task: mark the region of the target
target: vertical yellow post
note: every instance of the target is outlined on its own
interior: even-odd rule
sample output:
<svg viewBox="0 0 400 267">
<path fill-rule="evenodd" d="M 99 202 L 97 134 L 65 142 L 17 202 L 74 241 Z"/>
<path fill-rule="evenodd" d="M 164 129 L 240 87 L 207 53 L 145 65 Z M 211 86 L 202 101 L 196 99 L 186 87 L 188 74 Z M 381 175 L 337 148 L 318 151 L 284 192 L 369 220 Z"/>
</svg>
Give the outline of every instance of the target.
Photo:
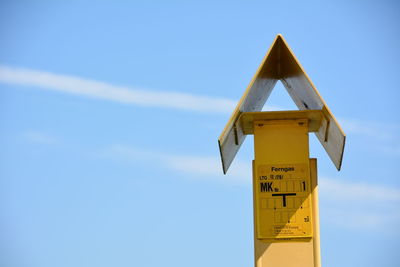
<svg viewBox="0 0 400 267">
<path fill-rule="evenodd" d="M 254 131 L 255 159 L 253 163 L 254 221 L 255 267 L 320 267 L 318 211 L 318 204 L 316 166 L 316 160 L 309 160 L 308 125 L 308 119 L 294 119 L 292 120 L 270 120 L 254 121 Z"/>
</svg>

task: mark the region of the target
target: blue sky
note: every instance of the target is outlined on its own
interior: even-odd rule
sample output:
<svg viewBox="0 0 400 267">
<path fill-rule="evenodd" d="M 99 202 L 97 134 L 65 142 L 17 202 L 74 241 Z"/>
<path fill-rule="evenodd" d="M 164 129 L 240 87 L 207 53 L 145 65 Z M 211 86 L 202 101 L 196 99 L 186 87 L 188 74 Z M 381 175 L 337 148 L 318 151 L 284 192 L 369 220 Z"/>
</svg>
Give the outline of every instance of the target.
<svg viewBox="0 0 400 267">
<path fill-rule="evenodd" d="M 319 158 L 321 247 L 323 266 L 397 266 L 400 213 L 400 187 L 398 165 L 400 157 L 400 123 L 398 107 L 399 92 L 398 85 L 400 53 L 399 5 L 394 1 L 333 1 L 322 4 L 308 1 L 260 1 L 195 2 L 97 1 L 1 1 L 0 9 L 0 146 L 0 265 L 9 267 L 126 266 L 251 266 L 253 262 L 253 236 L 251 180 L 252 138 L 248 138 L 226 176 L 221 173 L 217 139 L 237 102 L 247 86 L 276 34 L 282 34 L 348 135 L 342 170 L 338 173 L 314 135 L 310 135 L 311 156 Z M 295 109 L 294 105 L 282 85 L 278 84 L 267 103 L 266 109 Z"/>
</svg>

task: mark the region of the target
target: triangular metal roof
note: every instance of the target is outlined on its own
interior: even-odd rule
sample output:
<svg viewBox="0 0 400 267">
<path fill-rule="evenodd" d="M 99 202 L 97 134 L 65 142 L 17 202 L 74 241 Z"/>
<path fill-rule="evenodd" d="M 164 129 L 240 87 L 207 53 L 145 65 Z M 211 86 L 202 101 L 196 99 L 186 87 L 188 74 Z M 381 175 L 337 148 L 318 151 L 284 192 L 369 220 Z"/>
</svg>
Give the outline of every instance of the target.
<svg viewBox="0 0 400 267">
<path fill-rule="evenodd" d="M 337 169 L 340 170 L 344 150 L 345 140 L 345 134 L 306 73 L 287 44 L 282 35 L 278 34 L 272 44 L 245 92 L 241 98 L 229 120 L 218 140 L 224 174 L 226 173 L 237 153 L 246 136 L 243 132 L 240 125 L 239 118 L 243 112 L 254 112 L 261 111 L 277 81 L 280 80 L 297 106 L 301 110 L 322 110 L 325 118 L 323 123 L 325 128 L 325 131 L 317 131 L 315 134 L 325 149 Z"/>
</svg>

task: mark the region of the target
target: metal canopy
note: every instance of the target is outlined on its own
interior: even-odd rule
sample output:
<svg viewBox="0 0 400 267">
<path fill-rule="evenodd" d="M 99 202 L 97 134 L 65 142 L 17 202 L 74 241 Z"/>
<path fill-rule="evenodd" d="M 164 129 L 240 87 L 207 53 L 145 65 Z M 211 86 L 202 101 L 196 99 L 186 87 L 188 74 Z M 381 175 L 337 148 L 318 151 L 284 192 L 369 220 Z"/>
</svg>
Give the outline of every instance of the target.
<svg viewBox="0 0 400 267">
<path fill-rule="evenodd" d="M 345 140 L 345 135 L 335 118 L 287 44 L 282 35 L 278 34 L 275 39 L 235 109 L 218 140 L 224 174 L 228 170 L 246 136 L 239 118 L 243 112 L 254 112 L 261 111 L 277 81 L 280 80 L 297 106 L 301 110 L 321 110 L 324 118 L 320 126 L 320 130 L 316 131 L 315 134 L 338 170 L 340 170 L 344 150 Z"/>
</svg>

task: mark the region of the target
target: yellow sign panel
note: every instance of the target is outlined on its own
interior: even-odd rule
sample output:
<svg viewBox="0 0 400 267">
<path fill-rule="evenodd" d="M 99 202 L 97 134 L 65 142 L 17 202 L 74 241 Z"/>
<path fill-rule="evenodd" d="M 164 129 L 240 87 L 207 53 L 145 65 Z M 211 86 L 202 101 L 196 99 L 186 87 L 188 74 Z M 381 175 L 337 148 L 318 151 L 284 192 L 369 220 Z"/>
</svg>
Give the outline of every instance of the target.
<svg viewBox="0 0 400 267">
<path fill-rule="evenodd" d="M 306 164 L 286 164 L 282 165 L 276 164 L 271 165 L 259 165 L 256 169 L 256 181 L 255 194 L 257 238 L 260 239 L 276 240 L 283 239 L 302 239 L 312 237 L 312 213 L 310 176 L 309 166 Z"/>
</svg>

